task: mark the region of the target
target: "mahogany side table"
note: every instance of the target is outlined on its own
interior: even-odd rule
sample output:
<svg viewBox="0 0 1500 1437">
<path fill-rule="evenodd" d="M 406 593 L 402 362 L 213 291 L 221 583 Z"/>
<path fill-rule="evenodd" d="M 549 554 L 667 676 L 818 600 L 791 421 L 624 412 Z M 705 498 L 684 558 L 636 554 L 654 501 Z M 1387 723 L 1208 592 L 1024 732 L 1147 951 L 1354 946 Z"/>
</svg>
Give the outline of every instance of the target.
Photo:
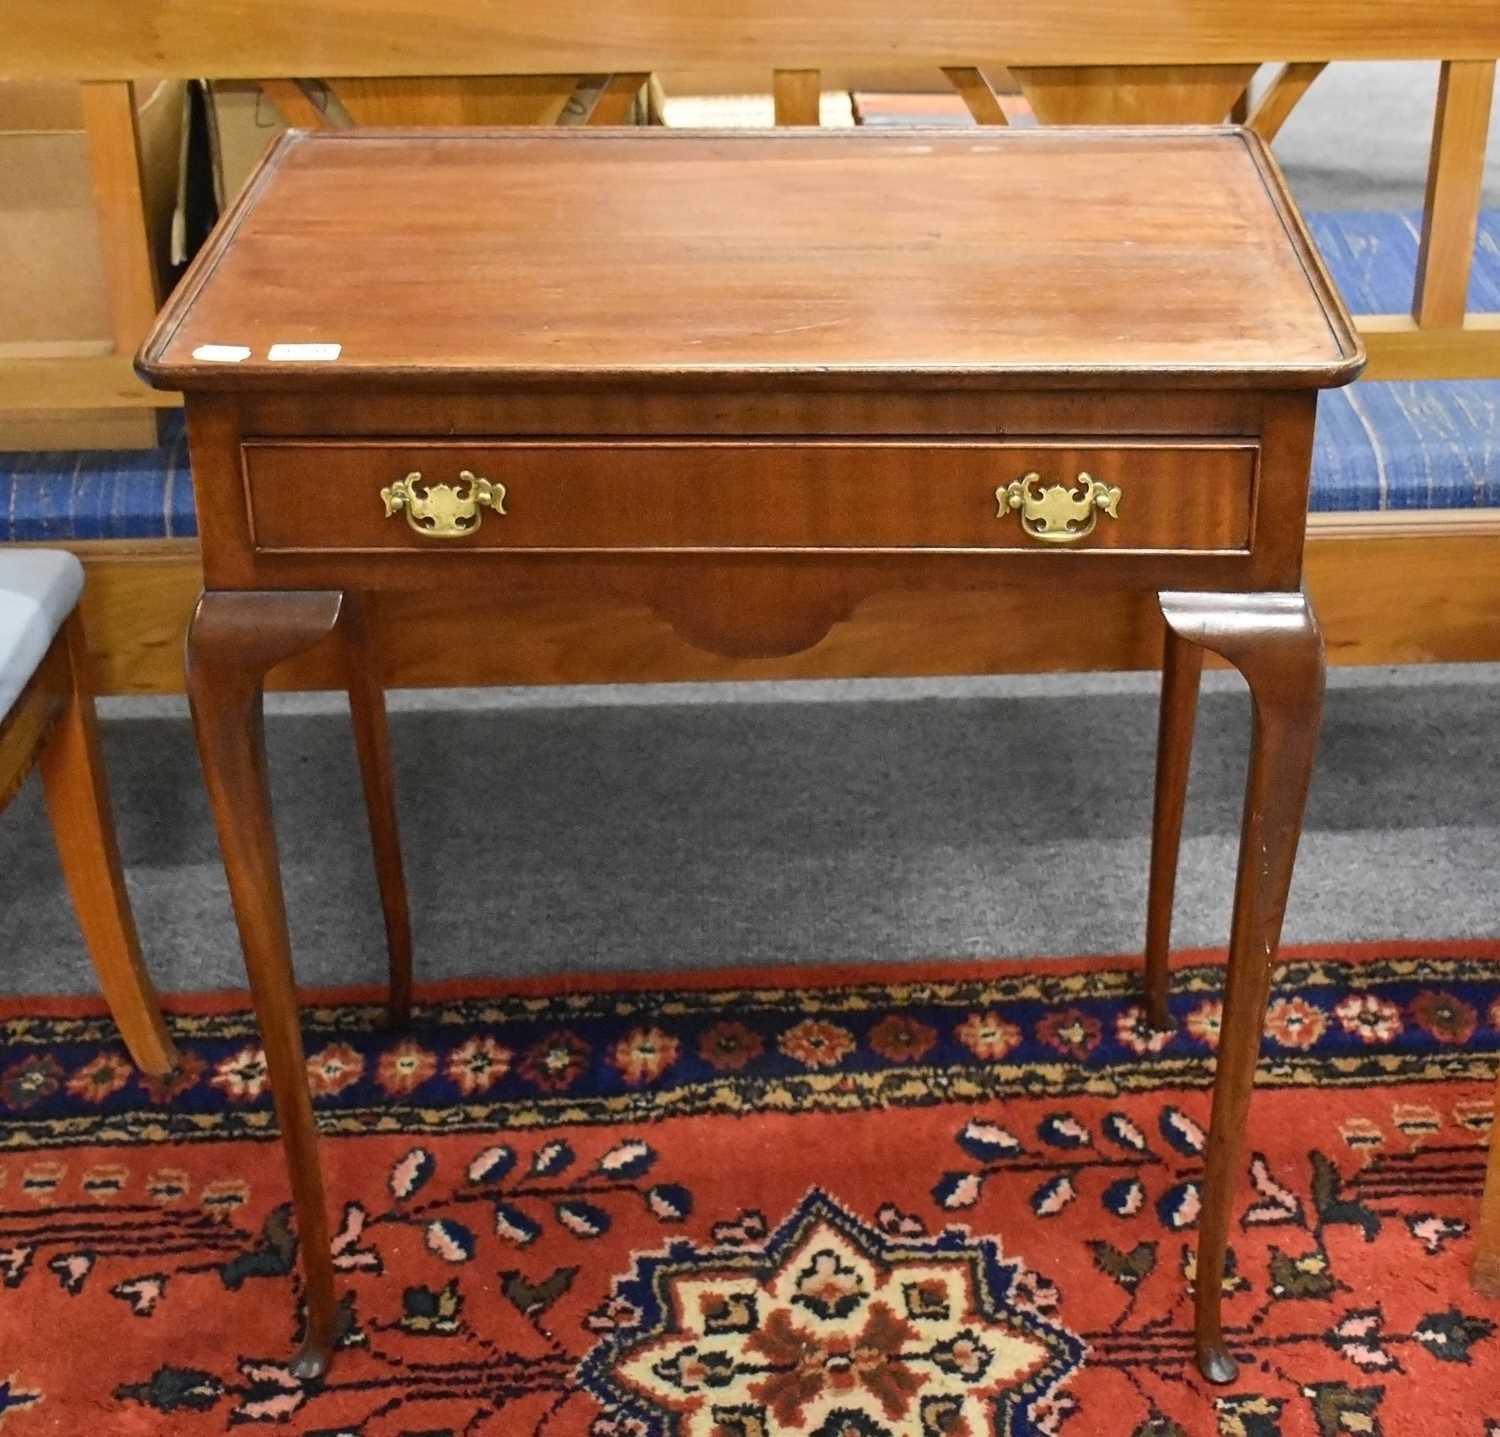
<svg viewBox="0 0 1500 1437">
<path fill-rule="evenodd" d="M 567 130 L 292 133 L 274 147 L 168 304 L 137 365 L 154 385 L 185 391 L 206 585 L 188 638 L 188 690 L 291 1174 L 309 1307 L 299 1373 L 317 1376 L 331 1357 L 336 1307 L 325 1206 L 266 778 L 260 700 L 265 671 L 334 632 L 343 645 L 390 948 L 394 1019 L 410 1006 L 410 938 L 392 794 L 387 729 L 366 597 L 371 591 L 460 585 L 488 604 L 519 592 L 626 597 L 647 604 L 692 642 L 723 653 L 771 655 L 808 647 L 874 592 L 1033 586 L 1065 592 L 1081 624 L 1130 589 L 1158 592 L 1167 632 L 1145 978 L 1153 1016 L 1165 1022 L 1167 935 L 1201 653 L 1218 652 L 1249 681 L 1254 724 L 1200 1229 L 1195 1325 L 1201 1371 L 1222 1383 L 1237 1370 L 1219 1325 L 1223 1258 L 1259 1040 L 1319 724 L 1324 662 L 1318 627 L 1299 586 L 1316 390 L 1354 378 L 1363 353 L 1272 162 L 1256 137 L 1235 129 L 709 134 Z"/>
</svg>

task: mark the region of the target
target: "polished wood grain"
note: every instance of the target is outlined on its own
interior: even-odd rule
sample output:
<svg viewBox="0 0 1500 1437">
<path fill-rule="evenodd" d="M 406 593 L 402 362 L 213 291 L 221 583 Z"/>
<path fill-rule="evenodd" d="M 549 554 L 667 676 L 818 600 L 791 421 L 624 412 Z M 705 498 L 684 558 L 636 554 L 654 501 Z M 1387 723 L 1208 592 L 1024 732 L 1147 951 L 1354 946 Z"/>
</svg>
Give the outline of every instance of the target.
<svg viewBox="0 0 1500 1437">
<path fill-rule="evenodd" d="M 359 590 L 345 592 L 339 615 L 347 689 L 388 949 L 388 1024 L 393 1028 L 403 1028 L 410 1019 L 413 977 L 411 918 L 399 836 L 390 735 L 385 702 L 386 675 L 378 637 L 371 619 L 369 597 Z"/>
<path fill-rule="evenodd" d="M 1211 65 L 1010 66 L 1040 123 L 1051 125 L 1222 124 L 1237 98 L 1241 96 L 1258 66 L 1253 63 Z"/>
<path fill-rule="evenodd" d="M 779 126 L 817 126 L 820 121 L 820 72 L 816 69 L 775 70 L 773 77 L 773 110 L 775 123 Z"/>
<path fill-rule="evenodd" d="M 1204 650 L 1199 645 L 1185 641 L 1169 623 L 1165 632 L 1144 954 L 1146 1006 L 1152 1025 L 1162 1031 L 1170 1026 L 1168 1008 L 1170 942 L 1177 871 Z"/>
<path fill-rule="evenodd" d="M 289 79 L 263 78 L 256 82 L 265 96 L 287 124 L 299 128 L 312 130 L 328 128 L 333 124 L 330 115 L 312 99 L 300 81 Z"/>
<path fill-rule="evenodd" d="M 414 74 L 383 76 L 373 73 L 367 76 L 338 78 L 331 86 L 354 125 L 370 126 L 549 125 L 557 121 L 578 83 L 575 75 L 481 76 L 449 76 Z"/>
<path fill-rule="evenodd" d="M 132 411 L 181 407 L 181 394 L 153 389 L 140 382 L 129 354 L 53 358 L 0 359 L 0 407 L 4 412 L 35 411 L 56 413 L 65 423 L 75 424 L 88 418 L 88 411 L 113 410 L 125 415 Z"/>
<path fill-rule="evenodd" d="M 1269 396 L 1259 392 L 1197 389 L 1105 390 L 944 390 L 893 388 L 808 393 L 771 384 L 753 390 L 715 389 L 707 403 L 705 387 L 632 384 L 546 389 L 467 384 L 440 392 L 354 389 L 341 393 L 336 407 L 319 394 L 252 390 L 234 396 L 241 431 L 249 438 L 431 439 L 435 433 L 480 439 L 599 438 L 824 438 L 885 437 L 1010 438 L 1064 433 L 1108 442 L 1163 437 L 1244 439 L 1259 434 Z"/>
<path fill-rule="evenodd" d="M 1363 357 L 1263 147 L 1244 131 L 1027 131 L 996 128 L 912 133 L 789 131 L 774 135 L 579 130 L 390 134 L 363 130 L 285 135 L 179 288 L 142 352 L 140 370 L 156 385 L 194 389 L 456 386 L 482 375 L 486 383 L 790 385 L 809 390 L 852 384 L 920 386 L 1265 386 L 1344 383 Z M 333 363 L 270 362 L 270 347 L 284 342 L 341 344 Z M 200 344 L 249 346 L 244 363 L 213 365 L 192 358 Z M 366 226 L 355 246 L 340 215 L 400 214 L 400 224 Z M 590 223 L 558 232 L 553 215 L 588 212 Z"/>
<path fill-rule="evenodd" d="M 1285 392 L 1267 397 L 1264 408 L 1256 500 L 1255 527 L 1249 564 L 1250 580 L 1246 588 L 1270 590 L 1297 587 L 1301 581 L 1315 431 L 1315 397 L 1309 392 Z"/>
<path fill-rule="evenodd" d="M 1035 594 L 1001 588 L 987 593 L 874 594 L 812 650 L 773 659 L 747 660 L 709 654 L 688 645 L 643 605 L 611 597 L 526 595 L 476 611 L 460 596 L 438 593 L 375 596 L 374 618 L 389 687 L 606 682 L 625 673 L 656 681 L 861 677 L 876 673 L 907 676 L 1152 668 L 1161 661 L 1153 610 L 1139 600 L 1110 604 L 1101 622 L 1081 626 L 1068 608 L 1037 604 Z M 1303 582 L 1323 625 L 1331 665 L 1500 662 L 1500 515 L 1492 511 L 1404 511 L 1362 516 L 1313 515 L 1309 522 Z M 182 693 L 181 650 L 189 617 L 203 584 L 197 541 L 162 541 L 86 541 L 70 545 L 89 573 L 82 609 L 90 639 L 90 683 L 98 694 Z M 275 671 L 268 688 L 338 689 L 344 677 L 332 658 L 318 652 Z"/>
<path fill-rule="evenodd" d="M 790 549 L 1025 549 L 1039 546 L 1008 507 L 1002 513 L 995 490 L 1032 472 L 1040 477 L 1034 488 L 1062 485 L 1077 493 L 1081 474 L 1122 489 L 1118 519 L 1102 515 L 1075 551 L 1248 549 L 1257 446 L 1123 444 L 1106 450 L 1082 444 L 978 445 L 970 444 L 722 443 L 492 445 L 456 444 L 411 446 L 369 440 L 359 444 L 247 442 L 243 454 L 257 550 L 344 549 L 450 552 L 455 546 L 511 552 Z M 486 512 L 471 536 L 441 542 L 413 531 L 401 514 L 386 517 L 380 489 L 413 472 L 429 483 L 458 484 L 464 470 L 506 485 L 505 514 Z"/>
<path fill-rule="evenodd" d="M 262 686 L 266 670 L 325 639 L 338 622 L 341 598 L 339 593 L 210 593 L 203 594 L 188 634 L 186 681 L 209 796 L 255 1007 L 292 1188 L 307 1308 L 306 1335 L 291 1368 L 304 1381 L 322 1376 L 332 1356 L 337 1317 L 326 1201 L 317 1150 L 317 1129 L 308 1085 L 276 839 L 271 813 L 263 729 Z"/>
<path fill-rule="evenodd" d="M 134 1062 L 146 1073 L 165 1075 L 177 1065 L 177 1053 L 167 1031 L 143 958 L 126 887 L 113 819 L 92 695 L 87 688 L 87 648 L 81 623 L 76 612 L 66 622 L 56 644 L 65 659 L 69 679 L 63 704 L 50 735 L 41 748 L 38 764 L 62 870 L 101 989 Z"/>
<path fill-rule="evenodd" d="M 643 89 L 649 78 L 645 72 L 622 72 L 609 75 L 588 114 L 587 123 L 596 126 L 626 125 L 632 121 Z"/>
<path fill-rule="evenodd" d="M 1244 1135 L 1267 1003 L 1271 968 L 1276 958 L 1319 730 L 1325 670 L 1324 648 L 1313 612 L 1300 594 L 1230 596 L 1166 593 L 1161 596 L 1162 613 L 1178 640 L 1214 651 L 1240 671 L 1249 686 L 1253 715 L 1251 745 L 1204 1180 L 1195 1283 L 1195 1323 L 1199 1371 L 1218 1384 L 1235 1381 L 1239 1367 L 1221 1326 L 1221 1299 L 1229 1229 L 1241 1164 Z M 1173 724 L 1187 716 L 1179 699 Z"/>
<path fill-rule="evenodd" d="M 1326 62 L 1295 62 L 1281 66 L 1247 118 L 1248 125 L 1268 143 L 1273 140 L 1312 84 L 1326 68 Z"/>
<path fill-rule="evenodd" d="M 1468 314 L 1461 328 L 1419 328 L 1411 315 L 1359 315 L 1357 329 L 1369 357 L 1362 378 L 1389 380 L 1487 378 L 1500 373 L 1500 314 Z M 130 357 L 115 355 L 78 358 L 0 360 L 0 393 L 8 410 L 85 411 L 105 409 L 177 408 L 182 402 L 180 392 L 150 388 L 139 381 Z"/>
<path fill-rule="evenodd" d="M 500 69 L 512 107 L 487 111 L 492 121 L 548 123 L 556 119 L 578 74 L 637 74 L 660 67 L 696 86 L 763 87 L 773 65 L 809 74 L 821 65 L 825 88 L 908 88 L 939 68 L 971 76 L 985 62 L 1066 72 L 1080 118 L 1127 113 L 1154 119 L 1181 113 L 1171 83 L 1141 84 L 1141 75 L 1178 76 L 1184 96 L 1203 91 L 1195 73 L 1273 56 L 1290 58 L 1255 124 L 1270 134 L 1301 95 L 1305 77 L 1331 60 L 1384 59 L 1490 63 L 1500 47 L 1493 0 L 1447 0 L 1392 9 L 1384 0 L 1345 0 L 1310 7 L 1291 0 L 1249 7 L 1236 0 L 1153 0 L 1143 8 L 1109 0 L 1031 0 L 994 10 L 955 0 L 921 14 L 852 0 L 797 11 L 763 0 L 748 14 L 737 4 L 676 0 L 612 9 L 608 17 L 522 5 L 442 0 L 417 12 L 395 0 L 345 0 L 319 7 L 316 21 L 239 8 L 238 0 L 146 0 L 126 8 L 96 0 L 69 0 L 61 7 L 22 0 L 8 13 L 4 62 L 13 76 L 124 81 L 140 73 L 253 78 L 318 74 L 353 84 L 388 79 L 422 89 L 433 76 L 441 114 L 473 117 L 453 96 L 472 76 L 482 91 Z M 101 387 L 109 404 L 140 411 L 156 402 L 144 386 L 129 384 L 117 402 L 112 375 L 91 358 L 51 361 L 48 375 L 0 361 L 0 409 L 27 416 L 17 444 L 147 444 L 152 430 L 122 416 L 83 418 L 79 400 Z M 1373 377 L 1423 379 L 1495 376 L 1500 355 L 1478 316 L 1462 331 L 1452 321 L 1451 298 L 1464 292 L 1461 275 L 1437 273 L 1445 255 L 1456 254 L 1466 273 L 1469 252 L 1444 240 L 1430 250 L 1440 324 L 1417 335 L 1372 336 Z M 1427 208 L 1441 235 L 1462 233 L 1453 220 L 1469 205 L 1469 175 L 1482 164 L 1484 129 L 1467 124 L 1462 139 L 1446 147 L 1441 184 L 1434 166 Z M 145 215 L 127 205 L 105 216 L 106 253 L 129 255 L 146 228 Z M 1116 82 L 1135 93 L 1137 108 L 1123 110 L 1107 93 Z M 982 120 L 998 117 L 980 88 L 966 92 Z M 57 408 L 71 413 L 67 435 L 49 419 Z M 432 107 L 402 110 L 412 120 L 430 118 Z"/>
<path fill-rule="evenodd" d="M 1383 380 L 1465 379 L 1490 378 L 1500 374 L 1500 314 L 1468 314 L 1460 327 L 1420 327 L 1410 315 L 1361 316 L 1359 326 L 1368 351 L 1368 363 L 1362 377 Z"/>
<path fill-rule="evenodd" d="M 1480 61 L 1444 61 L 1440 74 L 1412 315 L 1422 327 L 1450 328 L 1462 325 L 1467 305 L 1467 293 L 1483 190 L 1485 153 L 1497 64 L 1491 59 Z"/>
<path fill-rule="evenodd" d="M 39 770 L 63 875 L 99 985 L 133 1060 L 145 1072 L 163 1077 L 177 1065 L 177 1054 L 164 1023 L 153 986 L 145 968 L 128 895 L 114 827 L 88 673 L 88 649 L 77 611 L 67 620 L 20 696 L 0 721 L 0 806 L 8 802 L 34 765 Z"/>
<path fill-rule="evenodd" d="M 1008 119 L 991 83 L 982 69 L 975 67 L 945 67 L 943 73 L 960 95 L 977 125 L 1007 125 Z"/>
<path fill-rule="evenodd" d="M 1260 56 L 1291 60 L 1492 58 L 1500 53 L 1500 18 L 1491 0 L 1455 0 L 1373 5 L 1367 0 L 1263 0 L 1254 6 L 1235 0 L 1034 0 L 1012 5 L 976 5 L 970 0 L 876 6 L 868 0 L 828 0 L 814 7 L 771 0 L 626 0 L 605 8 L 575 0 L 403 0 L 324 0 L 316 7 L 248 8 L 239 0 L 51 0 L 16 6 L 7 17 L 6 73 L 26 76 L 124 78 L 145 74 L 250 78 L 268 74 L 341 75 L 585 73 L 758 64 L 763 67 L 962 65 L 993 58 L 1034 65 L 1237 63 Z"/>
<path fill-rule="evenodd" d="M 118 352 L 130 353 L 151 324 L 159 303 L 155 266 L 146 229 L 138 221 L 145 213 L 135 86 L 129 81 L 93 81 L 80 87 L 104 269 L 105 290 L 110 312 L 112 333 Z"/>
</svg>

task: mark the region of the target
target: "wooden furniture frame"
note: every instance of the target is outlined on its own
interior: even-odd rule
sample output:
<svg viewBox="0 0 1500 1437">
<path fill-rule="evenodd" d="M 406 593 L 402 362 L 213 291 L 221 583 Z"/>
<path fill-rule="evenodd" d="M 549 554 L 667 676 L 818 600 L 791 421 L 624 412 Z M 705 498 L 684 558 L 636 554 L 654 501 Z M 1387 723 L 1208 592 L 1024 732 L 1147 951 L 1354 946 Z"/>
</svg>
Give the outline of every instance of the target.
<svg viewBox="0 0 1500 1437">
<path fill-rule="evenodd" d="M 470 612 L 610 594 L 657 614 L 696 649 L 762 659 L 807 650 L 870 594 L 989 596 L 997 587 L 1069 591 L 1088 601 L 1084 628 L 1119 605 L 1158 604 L 1169 633 L 1146 963 L 1149 1012 L 1165 1027 L 1170 916 L 1200 654 L 1212 650 L 1246 677 L 1254 717 L 1195 1283 L 1197 1363 L 1211 1382 L 1232 1381 L 1238 1368 L 1219 1318 L 1227 1240 L 1269 985 L 1316 747 L 1325 667 L 1321 632 L 1299 587 L 1316 390 L 1353 379 L 1365 356 L 1261 141 L 1243 131 L 1201 128 L 969 135 L 687 134 L 502 130 L 289 135 L 272 150 L 158 321 L 139 363 L 154 384 L 186 391 L 206 583 L 187 640 L 187 686 L 290 1170 L 306 1284 L 308 1335 L 293 1370 L 318 1378 L 332 1357 L 338 1302 L 266 771 L 261 690 L 270 669 L 333 638 L 346 672 L 389 941 L 393 1022 L 410 1008 L 411 945 L 370 593 L 410 600 L 435 590 L 463 596 Z M 610 232 L 649 211 L 656 243 L 646 264 L 608 263 Z M 602 230 L 559 251 L 543 222 L 586 195 Z M 1181 239 L 1196 215 L 1235 213 L 1235 238 L 1186 257 Z M 337 356 L 279 355 L 275 335 L 337 332 Z M 373 235 L 339 225 L 363 203 L 398 218 Z M 427 644 L 472 646 L 471 625 L 426 624 Z M 1067 246 L 1045 224 L 1065 194 L 1080 220 Z M 1170 305 L 1147 282 L 1167 264 L 1179 280 Z M 997 360 L 991 342 L 994 312 L 1008 316 L 1010 343 Z M 775 194 L 794 218 L 753 227 Z M 274 263 L 284 278 L 273 301 L 255 279 Z M 914 243 L 946 209 L 940 243 Z M 244 353 L 218 363 L 229 335 Z"/>
<path fill-rule="evenodd" d="M 146 1073 L 164 1076 L 176 1066 L 177 1057 L 143 961 L 125 884 L 112 816 L 92 696 L 88 687 L 86 646 L 79 612 L 73 610 L 26 687 L 0 723 L 0 807 L 9 801 L 34 766 L 40 772 L 62 871 L 75 908 L 86 947 L 112 1014 L 135 1063 Z"/>
<path fill-rule="evenodd" d="M 1269 139 L 1326 62 L 1383 59 L 1442 61 L 1422 246 L 1411 312 L 1360 319 L 1372 379 L 1500 378 L 1500 316 L 1464 313 L 1500 22 L 1491 0 L 1347 0 L 1339 6 L 1170 0 L 1022 0 L 1007 7 L 943 0 L 915 14 L 890 0 L 799 7 L 763 0 L 744 6 L 688 0 L 625 0 L 603 12 L 524 0 L 434 0 L 417 11 L 394 0 L 345 0 L 315 8 L 247 9 L 234 0 L 20 1 L 10 11 L 0 75 L 83 81 L 116 324 L 117 355 L 100 359 L 0 362 L 0 409 L 83 409 L 177 403 L 134 379 L 128 363 L 156 308 L 146 257 L 129 76 L 147 73 L 260 80 L 296 124 L 322 124 L 289 76 L 367 82 L 362 98 L 431 106 L 454 119 L 454 76 L 511 73 L 512 102 L 542 119 L 582 74 L 613 76 L 594 119 L 616 119 L 646 73 L 664 67 L 735 76 L 758 63 L 774 78 L 779 123 L 815 123 L 818 88 L 874 82 L 883 74 L 944 69 L 982 123 L 1004 120 L 982 66 L 1008 64 L 1044 120 L 1219 120 L 1261 58 L 1287 59 L 1249 123 Z M 389 637 L 386 680 L 398 685 L 589 680 L 611 672 L 622 654 L 639 658 L 643 678 L 849 676 L 872 670 L 953 673 L 1054 668 L 1056 645 L 997 646 L 992 616 L 949 605 L 941 652 L 913 655 L 907 617 L 874 600 L 811 654 L 781 663 L 705 661 L 640 611 L 617 605 L 581 612 L 522 610 L 488 623 L 496 640 L 443 665 Z M 1315 515 L 1310 522 L 1307 575 L 1335 664 L 1500 659 L 1500 510 Z M 182 685 L 175 655 L 201 576 L 193 542 L 75 543 L 89 567 L 93 676 L 99 692 L 172 692 Z M 1144 610 L 1068 656 L 1068 664 L 1106 668 L 1153 667 L 1161 650 L 1157 618 Z M 311 687 L 336 681 L 336 665 L 313 655 L 278 675 L 276 682 Z"/>
<path fill-rule="evenodd" d="M 1253 6 L 1227 0 L 1122 5 L 1116 0 L 1029 0 L 1006 8 L 943 0 L 916 17 L 892 0 L 801 8 L 764 0 L 750 6 L 700 4 L 698 0 L 627 0 L 601 15 L 585 8 L 559 13 L 553 6 L 434 0 L 418 12 L 393 0 L 318 6 L 318 13 L 249 11 L 232 0 L 146 0 L 124 8 L 101 0 L 19 3 L 12 13 L 0 77 L 85 81 L 86 117 L 119 351 L 113 360 L 10 361 L 0 367 L 0 408 L 95 408 L 176 403 L 136 382 L 128 364 L 158 305 L 150 282 L 129 76 L 143 74 L 259 80 L 300 76 L 387 81 L 371 123 L 413 122 L 400 106 L 439 103 L 454 77 L 505 74 L 491 93 L 568 94 L 580 74 L 611 77 L 595 123 L 616 123 L 651 71 L 673 65 L 705 70 L 762 62 L 773 73 L 779 124 L 816 124 L 820 66 L 946 70 L 983 123 L 1004 119 L 975 61 L 1003 61 L 1021 81 L 1041 119 L 1060 123 L 1221 120 L 1265 56 L 1290 57 L 1248 122 L 1271 139 L 1324 64 L 1340 60 L 1441 60 L 1419 274 L 1411 314 L 1364 317 L 1359 326 L 1371 360 L 1365 378 L 1500 377 L 1500 316 L 1465 315 L 1465 302 L 1500 33 L 1500 16 L 1486 0 L 1391 4 L 1368 0 L 1305 9 L 1292 0 Z M 299 124 L 322 124 L 317 109 L 290 101 L 295 85 L 273 82 L 272 97 Z M 510 123 L 512 109 L 455 107 L 451 116 Z"/>
</svg>

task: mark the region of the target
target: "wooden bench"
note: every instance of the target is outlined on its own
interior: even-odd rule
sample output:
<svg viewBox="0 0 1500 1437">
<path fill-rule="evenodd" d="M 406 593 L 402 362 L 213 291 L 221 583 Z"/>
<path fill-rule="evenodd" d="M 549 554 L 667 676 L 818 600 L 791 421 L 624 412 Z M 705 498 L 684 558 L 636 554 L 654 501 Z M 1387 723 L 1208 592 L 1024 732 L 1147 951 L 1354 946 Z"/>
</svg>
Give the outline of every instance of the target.
<svg viewBox="0 0 1500 1437">
<path fill-rule="evenodd" d="M 1500 44 L 1500 10 L 1489 0 L 1307 6 L 1296 0 L 1119 3 L 1115 0 L 1021 0 L 1006 8 L 939 0 L 916 13 L 889 0 L 832 0 L 818 7 L 669 0 L 571 8 L 525 0 L 432 0 L 418 13 L 394 0 L 343 0 L 314 7 L 245 7 L 234 0 L 146 0 L 124 7 L 101 0 L 17 0 L 0 66 L 6 78 L 71 78 L 83 83 L 118 352 L 107 359 L 0 362 L 0 409 L 91 409 L 171 403 L 135 381 L 129 359 L 158 304 L 145 246 L 130 75 L 160 74 L 258 80 L 295 123 L 323 123 L 296 80 L 328 79 L 356 119 L 546 119 L 584 76 L 604 76 L 593 119 L 621 120 L 653 71 L 684 68 L 708 76 L 760 66 L 773 82 L 777 123 L 816 123 L 820 89 L 942 70 L 980 123 L 1004 122 L 985 67 L 1006 64 L 1042 122 L 1213 122 L 1235 108 L 1263 57 L 1286 60 L 1247 122 L 1271 137 L 1327 62 L 1380 59 L 1441 60 L 1430 168 L 1409 310 L 1360 317 L 1372 381 L 1500 379 L 1500 315 L 1466 313 L 1489 111 Z M 1160 620 L 1145 607 L 1121 612 L 1080 640 L 1066 611 L 1040 612 L 1017 597 L 1014 625 L 993 601 L 942 599 L 943 613 L 914 615 L 910 598 L 872 599 L 811 652 L 783 660 L 732 661 L 701 654 L 642 609 L 538 602 L 470 621 L 473 642 L 436 651 L 405 639 L 423 625 L 384 624 L 390 684 L 583 682 L 630 670 L 643 680 L 1045 670 L 1056 666 L 1151 667 L 1160 660 Z M 1500 659 L 1500 508 L 1315 514 L 1307 554 L 1307 584 L 1323 617 L 1335 663 Z M 90 568 L 88 620 L 99 692 L 160 692 L 181 689 L 180 639 L 199 581 L 195 542 L 182 538 L 71 543 Z M 332 684 L 328 657 L 315 653 L 280 676 L 288 686 Z M 913 640 L 937 618 L 949 638 L 940 650 Z"/>
</svg>

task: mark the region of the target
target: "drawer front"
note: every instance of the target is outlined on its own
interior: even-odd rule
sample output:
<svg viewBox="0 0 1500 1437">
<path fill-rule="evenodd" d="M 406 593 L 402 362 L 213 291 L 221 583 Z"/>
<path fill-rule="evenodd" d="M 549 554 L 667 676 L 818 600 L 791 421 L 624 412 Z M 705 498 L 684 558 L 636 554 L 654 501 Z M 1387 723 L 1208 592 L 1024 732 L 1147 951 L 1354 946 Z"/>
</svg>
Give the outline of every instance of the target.
<svg viewBox="0 0 1500 1437">
<path fill-rule="evenodd" d="M 985 550 L 1245 552 L 1249 548 L 1258 450 L 1253 442 L 1135 441 L 1104 445 L 1097 440 L 1066 442 L 548 443 L 246 441 L 242 455 L 255 544 L 260 551 L 489 549 L 540 552 L 731 551 L 805 549 L 902 551 Z"/>
</svg>

